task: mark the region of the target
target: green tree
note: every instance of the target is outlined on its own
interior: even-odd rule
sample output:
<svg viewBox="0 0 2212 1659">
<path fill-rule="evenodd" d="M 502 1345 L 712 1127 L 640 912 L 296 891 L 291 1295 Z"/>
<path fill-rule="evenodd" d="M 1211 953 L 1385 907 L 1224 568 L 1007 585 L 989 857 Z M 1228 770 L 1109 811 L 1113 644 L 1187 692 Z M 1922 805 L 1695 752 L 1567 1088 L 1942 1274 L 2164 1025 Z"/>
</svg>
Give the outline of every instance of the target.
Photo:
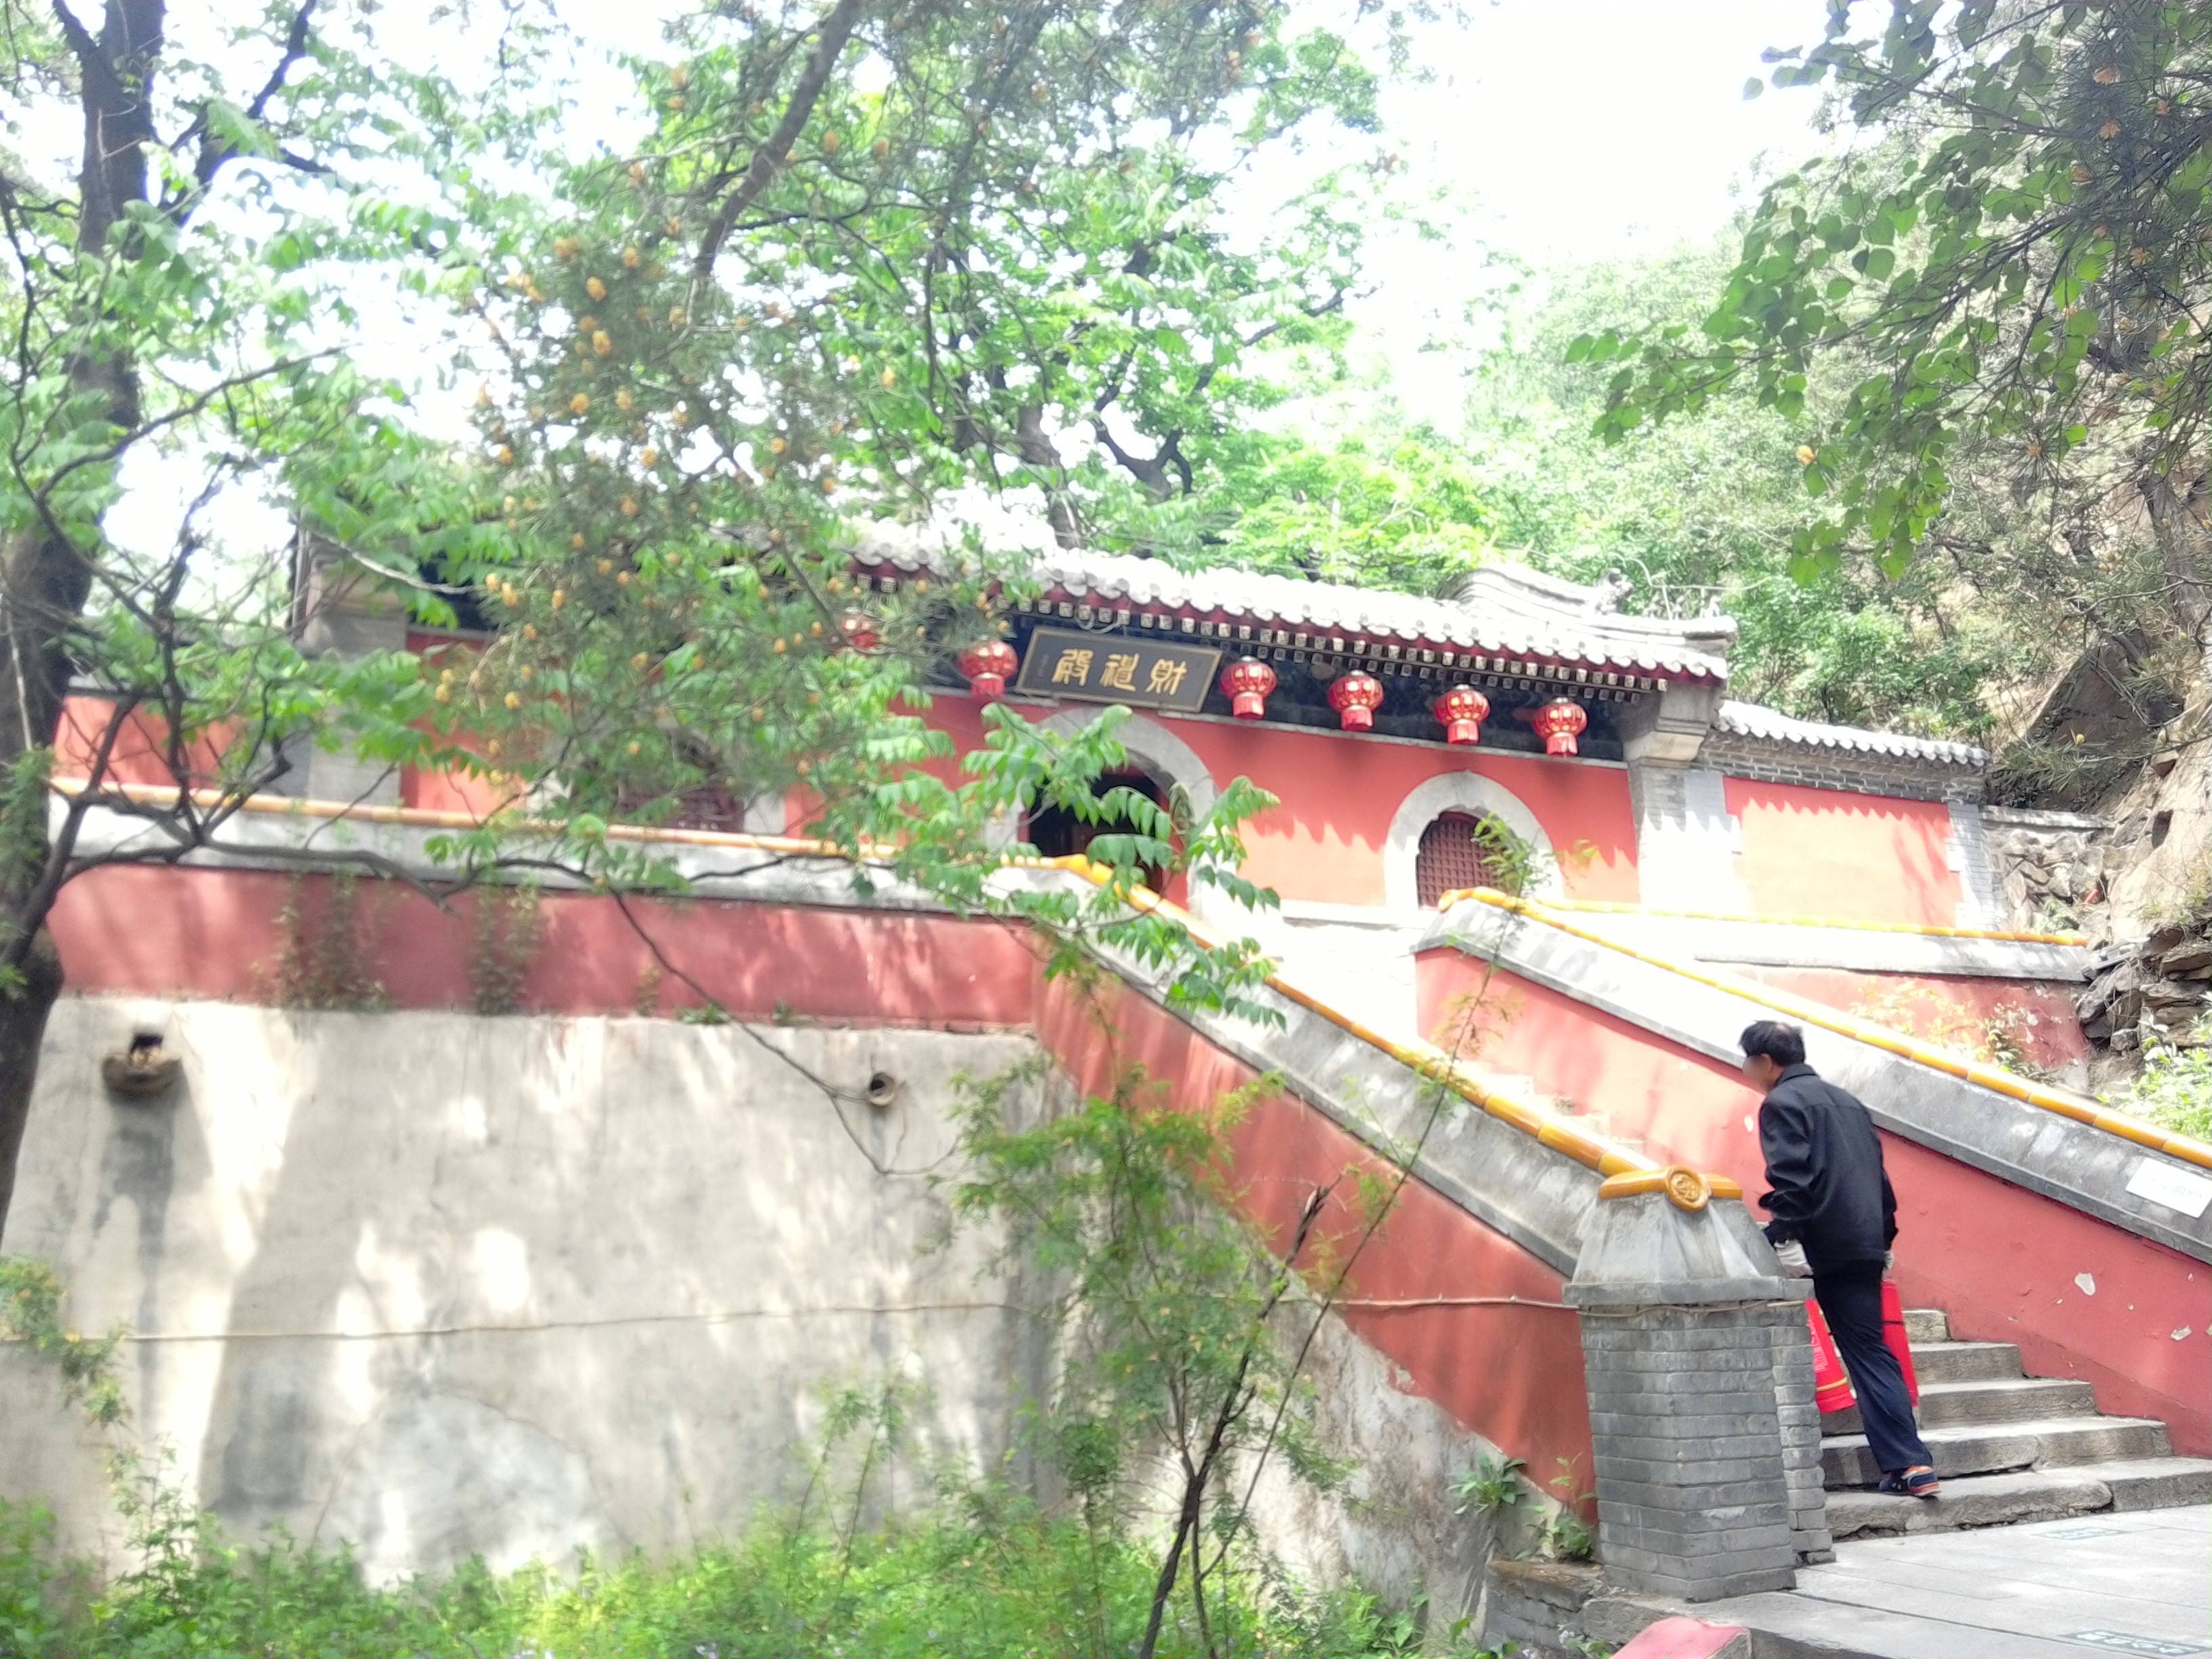
<svg viewBox="0 0 2212 1659">
<path fill-rule="evenodd" d="M 1465 458 L 1434 430 L 1419 426 L 1397 430 L 1387 419 L 1370 418 L 1360 435 L 1321 444 L 1297 431 L 1259 435 L 1219 461 L 1179 519 L 1180 537 L 1152 541 L 1146 550 L 1182 562 L 1231 564 L 1247 570 L 1429 593 L 1491 556 L 1494 517 L 1483 487 Z M 1152 522 L 1155 535 L 1174 535 L 1164 514 Z"/>
<path fill-rule="evenodd" d="M 4 1218 L 46 1014 L 62 979 L 45 920 L 62 884 L 80 868 L 73 852 L 87 812 L 112 790 L 118 754 L 140 745 L 177 781 L 228 789 L 222 805 L 178 798 L 149 857 L 179 859 L 216 833 L 239 797 L 282 775 L 288 740 L 309 733 L 391 760 L 435 758 L 439 747 L 411 725 L 428 697 L 405 664 L 310 659 L 288 629 L 288 552 L 226 549 L 206 513 L 216 498 L 345 476 L 366 498 L 425 497 L 424 447 L 394 422 L 391 395 L 328 345 L 334 269 L 374 267 L 409 254 L 425 220 L 367 192 L 349 199 L 330 186 L 378 122 L 402 112 L 346 32 L 319 40 L 314 0 L 235 21 L 220 62 L 172 61 L 161 0 L 109 0 L 94 28 L 66 3 L 38 9 L 8 0 L 0 11 L 0 82 L 10 88 L 9 153 L 0 156 L 0 317 L 6 319 L 9 370 L 0 404 L 0 1222 Z M 107 528 L 129 464 L 165 455 L 200 482 L 165 535 L 121 539 Z M 66 696 L 76 678 L 111 689 L 112 712 L 78 743 L 90 779 L 49 834 L 49 785 Z M 34 159 L 37 127 L 74 110 L 86 137 L 74 181 L 51 183 Z"/>
<path fill-rule="evenodd" d="M 2201 8 L 2130 0 L 2100 6 L 1900 1 L 1884 8 L 1835 0 L 1824 40 L 1776 54 L 1775 86 L 1826 86 L 1854 142 L 1778 180 L 1763 195 L 1716 303 L 1698 325 L 1599 329 L 1575 343 L 1576 358 L 1611 370 L 1601 431 L 1618 440 L 1730 397 L 1747 396 L 1796 429 L 1803 488 L 1820 501 L 1790 532 L 1792 571 L 1808 578 L 1860 557 L 1895 575 L 1931 551 L 1951 559 L 2000 599 L 2040 597 L 2093 627 L 2100 604 L 2117 604 L 2148 625 L 2179 616 L 2192 635 L 2203 625 L 2203 428 L 2212 371 L 2204 311 L 2212 240 L 2212 111 L 2202 87 L 2212 58 L 2212 17 Z M 1859 365 L 1844 396 L 1823 406 L 1816 382 L 1837 359 Z"/>
<path fill-rule="evenodd" d="M 1076 948 L 1106 933 L 1146 958 L 1182 965 L 1178 994 L 1233 1002 L 1256 968 L 1249 949 L 1206 954 L 1165 918 L 1126 915 L 1115 898 L 994 897 L 987 825 L 1038 794 L 1113 819 L 1108 848 L 1257 897 L 1235 874 L 1235 823 L 1266 798 L 1238 788 L 1202 823 L 1091 785 L 1117 754 L 1109 727 L 1061 742 L 998 712 L 988 750 L 951 781 L 923 769 L 948 757 L 917 714 L 949 653 L 988 635 L 1020 571 L 974 556 L 954 578 L 863 596 L 848 580 L 852 521 L 919 516 L 959 488 L 1030 491 L 1066 538 L 1181 484 L 1183 457 L 1262 394 L 1238 365 L 1255 343 L 1325 331 L 1357 269 L 1360 222 L 1334 179 L 1287 209 L 1263 251 L 1237 252 L 1218 223 L 1252 155 L 1328 128 L 1371 128 L 1375 76 L 1343 35 L 1296 27 L 1282 7 L 1036 0 L 989 9 L 935 0 L 697 8 L 629 68 L 642 118 L 616 112 L 580 142 L 558 13 L 510 12 L 489 90 L 405 71 L 375 52 L 359 18 L 298 0 L 237 26 L 213 64 L 170 52 L 161 0 L 110 0 L 99 28 L 9 3 L 0 74 L 100 136 L 69 185 L 10 160 L 0 181 L 5 312 L 17 356 L 5 404 L 5 618 L 0 685 L 0 1218 L 60 969 L 43 926 L 94 809 L 137 816 L 161 859 L 215 844 L 245 797 L 282 779 L 305 740 L 383 763 L 473 771 L 515 809 L 434 849 L 452 868 L 429 891 L 556 872 L 623 890 L 680 890 L 673 866 L 606 830 L 611 818 L 665 820 L 696 792 L 811 791 L 815 832 L 846 848 L 894 844 L 898 873 L 961 907 L 1013 903 Z M 481 375 L 477 444 L 458 455 L 341 348 L 362 292 L 381 283 L 456 325 L 453 372 Z M 483 652 L 308 655 L 295 606 L 368 583 L 436 623 L 473 607 L 496 627 Z M 331 582 L 295 590 L 292 550 L 224 547 L 210 504 L 252 489 L 285 501 L 339 562 Z M 149 548 L 111 529 L 127 465 L 159 451 L 204 465 L 207 487 Z M 88 773 L 49 834 L 49 787 L 71 678 L 99 685 L 113 713 L 70 762 Z M 116 784 L 115 757 L 143 738 L 166 777 L 215 791 L 152 799 Z"/>
<path fill-rule="evenodd" d="M 1484 355 L 1468 410 L 1468 466 L 1491 505 L 1499 543 L 1549 573 L 1589 583 L 1615 571 L 1627 583 L 1626 609 L 1654 614 L 1692 614 L 1716 608 L 1737 619 L 1742 630 L 1730 662 L 1736 693 L 1807 718 L 1976 736 L 1989 726 L 1982 685 L 2018 668 L 2018 652 L 1946 565 L 1923 565 L 1893 578 L 1861 564 L 1791 573 L 1790 543 L 1804 512 L 1795 453 L 1802 428 L 1736 389 L 1715 394 L 1697 416 L 1611 445 L 1592 429 L 1607 408 L 1607 377 L 1573 358 L 1573 343 L 1609 325 L 1656 333 L 1686 324 L 1702 310 L 1729 263 L 1718 245 L 1534 276 L 1506 311 L 1501 343 Z M 1808 380 L 1808 408 L 1819 412 L 1838 405 L 1852 377 L 1838 350 Z"/>
</svg>

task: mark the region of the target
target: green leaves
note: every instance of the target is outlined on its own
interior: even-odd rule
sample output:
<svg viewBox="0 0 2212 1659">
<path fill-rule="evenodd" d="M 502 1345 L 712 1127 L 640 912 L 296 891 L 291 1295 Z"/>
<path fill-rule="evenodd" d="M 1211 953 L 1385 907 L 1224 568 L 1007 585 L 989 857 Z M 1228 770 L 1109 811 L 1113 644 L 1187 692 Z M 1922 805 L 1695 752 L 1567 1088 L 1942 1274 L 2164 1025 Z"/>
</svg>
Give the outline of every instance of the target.
<svg viewBox="0 0 2212 1659">
<path fill-rule="evenodd" d="M 2090 474 L 2170 471 L 2212 390 L 2212 369 L 2183 295 L 2201 293 L 2212 271 L 2204 208 L 2212 178 L 2212 118 L 2183 88 L 2212 64 L 2212 18 L 2145 0 L 2101 8 L 1895 9 L 1886 31 L 1861 37 L 1862 9 L 1832 7 L 1827 40 L 1775 84 L 1833 81 L 1872 141 L 1779 180 L 1762 198 L 1698 345 L 1655 333 L 1616 347 L 1601 333 L 1569 345 L 1569 362 L 1632 361 L 1636 372 L 1613 380 L 1596 428 L 1615 442 L 1739 393 L 1790 420 L 1808 410 L 1806 380 L 1826 360 L 1869 356 L 1886 371 L 1862 384 L 1799 476 L 1811 514 L 1792 535 L 1792 568 L 1808 576 L 1859 555 L 1891 576 L 1905 570 L 1955 511 L 1947 462 L 1963 447 L 2006 450 L 2039 464 L 2011 488 L 2044 496 L 2046 515 L 2069 510 L 2063 495 Z M 2156 386 L 2135 373 L 2143 356 L 2171 366 Z"/>
</svg>

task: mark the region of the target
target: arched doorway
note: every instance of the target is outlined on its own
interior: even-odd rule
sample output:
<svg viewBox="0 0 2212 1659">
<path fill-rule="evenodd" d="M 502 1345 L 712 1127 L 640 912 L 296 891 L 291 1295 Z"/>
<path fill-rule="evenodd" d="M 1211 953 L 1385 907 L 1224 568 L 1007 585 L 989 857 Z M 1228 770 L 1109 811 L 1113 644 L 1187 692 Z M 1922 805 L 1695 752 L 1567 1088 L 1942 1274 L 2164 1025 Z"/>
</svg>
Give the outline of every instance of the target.
<svg viewBox="0 0 2212 1659">
<path fill-rule="evenodd" d="M 1415 854 L 1416 899 L 1422 908 L 1437 908 L 1443 894 L 1456 890 L 1501 885 L 1496 842 L 1485 840 L 1484 826 L 1504 827 L 1492 817 L 1454 811 L 1441 814 L 1423 829 Z"/>
<path fill-rule="evenodd" d="M 1130 827 L 1124 823 L 1088 823 L 1066 810 L 1053 805 L 1033 810 L 1026 817 L 1023 839 L 1036 848 L 1042 857 L 1054 858 L 1087 853 L 1091 842 L 1099 836 L 1127 833 Z M 1102 774 L 1094 785 L 1094 794 L 1103 797 L 1111 789 L 1125 787 L 1159 805 L 1166 805 L 1166 790 L 1148 774 L 1131 768 Z M 1162 872 L 1156 868 L 1146 868 L 1139 878 L 1155 891 L 1160 890 Z"/>
<path fill-rule="evenodd" d="M 1559 892 L 1560 884 L 1550 837 L 1530 808 L 1504 787 L 1478 773 L 1440 773 L 1407 793 L 1392 818 L 1384 850 L 1384 878 L 1387 907 L 1403 915 L 1433 907 L 1435 894 L 1461 887 L 1496 884 L 1495 854 L 1489 855 L 1490 879 L 1443 880 L 1441 862 L 1446 858 L 1470 863 L 1476 849 L 1470 826 L 1493 819 L 1532 855 L 1526 881 L 1531 897 Z M 1440 820 L 1455 817 L 1468 821 L 1467 830 L 1438 833 L 1433 844 L 1430 834 Z M 1429 886 L 1425 880 L 1425 863 L 1437 866 L 1441 886 Z"/>
</svg>

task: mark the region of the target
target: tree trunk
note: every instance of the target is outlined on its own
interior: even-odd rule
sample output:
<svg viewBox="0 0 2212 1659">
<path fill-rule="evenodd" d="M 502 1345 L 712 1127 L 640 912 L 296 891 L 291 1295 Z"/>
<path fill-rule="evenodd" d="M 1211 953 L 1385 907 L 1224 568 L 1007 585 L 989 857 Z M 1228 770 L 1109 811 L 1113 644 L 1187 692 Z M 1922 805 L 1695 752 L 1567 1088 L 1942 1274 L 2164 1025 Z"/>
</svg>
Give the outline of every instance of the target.
<svg viewBox="0 0 2212 1659">
<path fill-rule="evenodd" d="M 100 33 L 93 37 L 67 5 L 57 4 L 54 15 L 78 66 L 85 141 L 79 179 L 77 250 L 82 258 L 129 257 L 134 239 L 124 218 L 131 204 L 148 200 L 147 144 L 156 142 L 150 94 L 164 38 L 166 0 L 106 0 Z M 72 673 L 70 638 L 90 594 L 96 552 L 35 521 L 5 545 L 0 573 L 0 773 L 30 751 L 54 745 Z M 64 984 L 59 954 L 45 928 L 52 889 L 34 883 L 0 893 L 0 966 L 21 975 L 21 985 L 0 994 L 0 1234 L 3 1234 L 46 1018 Z M 125 433 L 138 427 L 142 415 L 139 375 L 130 351 L 112 346 L 76 352 L 66 366 L 74 390 L 99 395 L 108 422 Z"/>
<path fill-rule="evenodd" d="M 61 963 L 50 935 L 40 931 L 25 963 L 23 982 L 14 995 L 0 996 L 0 1245 L 4 1245 L 6 1224 L 14 1191 L 18 1158 L 27 1121 L 43 1034 L 51 1010 L 64 986 Z"/>
</svg>

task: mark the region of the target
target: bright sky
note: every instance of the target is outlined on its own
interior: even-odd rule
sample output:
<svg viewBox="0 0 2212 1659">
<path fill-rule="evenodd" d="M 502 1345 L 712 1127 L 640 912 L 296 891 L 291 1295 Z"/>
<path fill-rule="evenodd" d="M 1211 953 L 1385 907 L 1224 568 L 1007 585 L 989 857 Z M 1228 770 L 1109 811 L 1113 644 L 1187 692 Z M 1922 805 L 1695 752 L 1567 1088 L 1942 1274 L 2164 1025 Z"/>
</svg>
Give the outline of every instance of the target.
<svg viewBox="0 0 2212 1659">
<path fill-rule="evenodd" d="M 1744 100 L 1744 81 L 1768 72 L 1759 56 L 1768 47 L 1810 45 L 1820 37 L 1826 6 L 1818 0 L 1472 0 L 1465 25 L 1434 26 L 1425 34 L 1434 80 L 1395 91 L 1385 112 L 1418 179 L 1457 185 L 1472 198 L 1471 244 L 1450 254 L 1406 242 L 1391 249 L 1377 292 L 1358 312 L 1365 343 L 1387 366 L 1392 385 L 1409 412 L 1455 423 L 1463 353 L 1422 354 L 1425 339 L 1458 335 L 1465 304 L 1483 289 L 1482 247 L 1542 268 L 1655 252 L 1713 234 L 1729 220 L 1754 176 L 1787 170 L 1820 146 L 1810 127 L 1818 95 L 1802 89 Z"/>
<path fill-rule="evenodd" d="M 1443 248 L 1385 229 L 1375 247 L 1376 289 L 1352 308 L 1363 367 L 1412 414 L 1455 426 L 1462 404 L 1462 379 L 1485 329 L 1468 322 L 1468 303 L 1495 283 L 1492 252 L 1540 268 L 1665 248 L 1718 230 L 1761 164 L 1784 169 L 1814 149 L 1814 94 L 1796 92 L 1741 97 L 1765 47 L 1809 44 L 1820 33 L 1825 0 L 1465 0 L 1466 21 L 1424 26 L 1418 55 L 1435 73 L 1431 83 L 1394 88 L 1384 107 L 1391 139 L 1405 159 L 1407 191 L 1448 191 L 1462 210 L 1456 245 Z M 442 0 L 392 0 L 377 16 L 384 44 L 450 73 L 489 54 L 489 36 L 459 26 Z M 603 50 L 654 52 L 660 19 L 685 7 L 685 0 L 556 0 L 560 14 Z M 580 64 L 578 127 L 620 145 L 628 136 L 608 113 L 624 91 L 603 67 Z M 210 47 L 223 9 L 203 1 L 171 7 L 171 41 L 183 50 Z M 1248 195 L 1243 234 L 1265 236 L 1267 199 L 1309 163 L 1287 162 Z M 461 429 L 460 392 L 440 391 L 426 362 L 420 386 L 432 425 Z M 137 499 L 146 535 L 165 543 L 175 529 L 175 505 Z M 1340 17 L 1352 0 L 1296 0 L 1316 21 Z M 52 133 L 58 165 L 77 143 L 74 120 L 61 121 Z M 271 532 L 283 522 L 272 502 L 260 517 Z"/>
</svg>

